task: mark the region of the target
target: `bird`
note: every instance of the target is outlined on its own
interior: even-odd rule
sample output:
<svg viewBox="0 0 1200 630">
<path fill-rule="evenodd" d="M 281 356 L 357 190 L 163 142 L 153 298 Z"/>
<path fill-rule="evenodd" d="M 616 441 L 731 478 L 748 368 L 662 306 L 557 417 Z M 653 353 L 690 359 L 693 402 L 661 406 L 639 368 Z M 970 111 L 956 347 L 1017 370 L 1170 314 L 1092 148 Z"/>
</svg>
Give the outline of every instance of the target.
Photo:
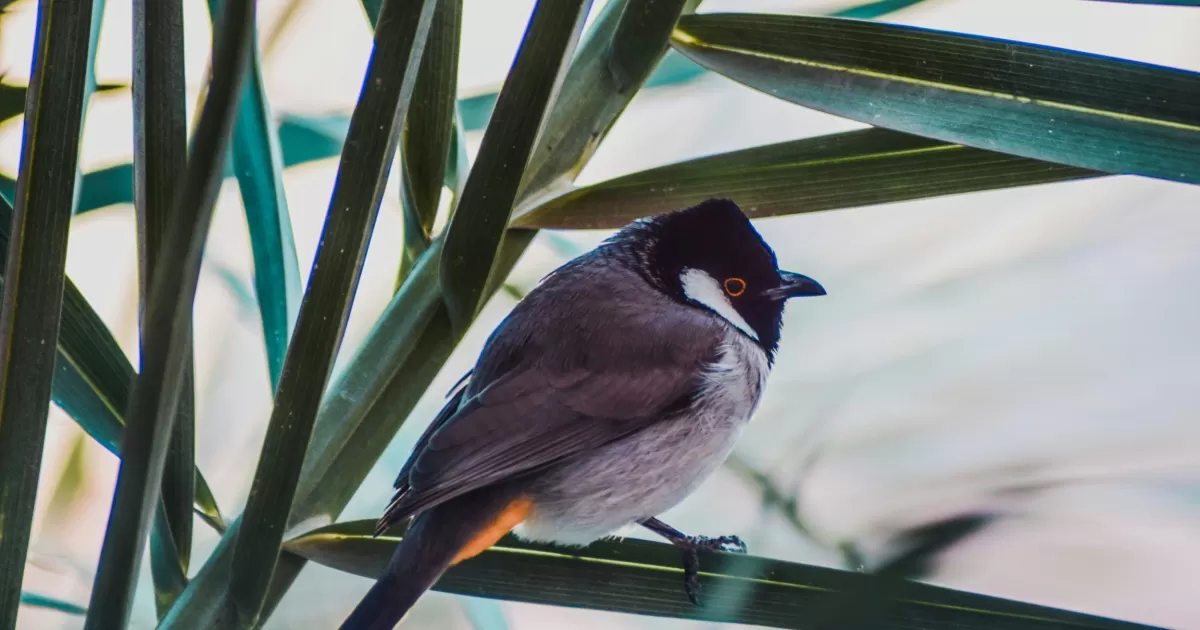
<svg viewBox="0 0 1200 630">
<path fill-rule="evenodd" d="M 684 551 L 685 588 L 693 603 L 697 602 L 697 549 L 746 552 L 737 536 L 688 536 L 657 518 L 683 500 L 727 458 L 758 405 L 779 346 L 784 308 L 790 298 L 827 294 L 811 277 L 779 269 L 775 254 L 740 207 L 731 199 L 711 198 L 692 206 L 634 220 L 592 249 L 545 275 L 490 334 L 473 368 L 448 395 L 448 401 L 419 438 L 396 480 L 394 497 L 377 524 L 376 535 L 403 524 L 409 524 L 385 571 L 341 625 L 341 630 L 387 630 L 395 627 L 418 599 L 450 567 L 487 549 L 510 531 L 524 540 L 579 547 L 640 524 Z"/>
</svg>

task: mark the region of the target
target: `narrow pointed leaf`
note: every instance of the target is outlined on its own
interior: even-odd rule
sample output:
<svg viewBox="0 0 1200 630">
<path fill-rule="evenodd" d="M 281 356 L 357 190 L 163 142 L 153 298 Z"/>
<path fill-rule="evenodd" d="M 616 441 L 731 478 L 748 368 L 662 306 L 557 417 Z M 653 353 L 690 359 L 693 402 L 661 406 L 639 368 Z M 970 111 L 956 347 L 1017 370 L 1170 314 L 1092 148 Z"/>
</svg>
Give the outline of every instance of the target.
<svg viewBox="0 0 1200 630">
<path fill-rule="evenodd" d="M 254 263 L 254 282 L 265 342 L 270 381 L 273 387 L 277 385 L 297 313 L 302 292 L 298 261 L 282 177 L 283 159 L 276 127 L 263 82 L 257 39 L 251 53 L 236 120 L 232 148 L 232 167 L 238 181 L 249 231 Z M 210 15 L 218 15 L 226 0 L 208 0 Z"/>
<path fill-rule="evenodd" d="M 65 285 L 52 400 L 67 413 L 94 439 L 103 447 L 118 456 L 124 429 L 124 413 L 136 373 L 110 331 L 68 277 Z M 196 470 L 193 510 L 206 522 L 219 531 L 225 528 L 223 518 L 207 483 L 200 472 Z M 0 205 L 0 237 L 6 249 L 11 209 Z"/>
<path fill-rule="evenodd" d="M 81 616 L 86 614 L 86 608 L 58 599 L 34 593 L 22 592 L 20 598 L 20 604 L 27 606 L 50 609 L 76 616 Z"/>
<path fill-rule="evenodd" d="M 691 604 L 685 596 L 679 550 L 668 544 L 636 540 L 596 542 L 584 548 L 562 548 L 521 542 L 510 534 L 486 552 L 451 568 L 432 588 L 444 592 L 514 601 L 658 616 L 798 629 L 811 629 L 811 611 L 831 596 L 869 586 L 879 580 L 877 576 L 749 556 L 704 552 L 700 558 L 701 607 Z M 920 628 L 924 630 L 1078 628 L 1134 629 L 1148 626 L 905 581 L 896 587 L 898 599 L 874 628 Z M 342 522 L 316 530 L 287 542 L 288 549 L 320 564 L 373 579 L 381 574 L 400 539 L 395 535 L 372 536 L 373 521 Z"/>
<path fill-rule="evenodd" d="M 666 41 L 679 16 L 694 0 L 651 0 L 637 3 L 624 2 L 598 16 L 596 32 L 613 32 L 610 42 L 593 37 L 586 40 L 564 82 L 562 93 L 543 131 L 538 147 L 530 159 L 523 189 L 526 196 L 536 196 L 545 189 L 574 180 L 631 99 L 623 96 L 634 94 L 647 78 L 647 60 L 659 60 L 667 49 Z"/>
<path fill-rule="evenodd" d="M 245 628 L 255 624 L 267 592 L 317 412 L 342 336 L 370 237 L 413 88 L 435 6 L 434 0 L 385 3 L 358 104 L 353 114 L 320 243 L 276 395 L 275 403 L 234 550 L 227 614 L 226 627 Z"/>
<path fill-rule="evenodd" d="M 763 92 L 804 106 L 878 126 L 975 147 L 1096 170 L 1200 183 L 1200 97 L 1200 73 L 1030 44 L 911 27 L 833 18 L 773 15 L 709 14 L 684 17 L 672 38 L 674 46 L 702 65 Z"/>
<path fill-rule="evenodd" d="M 134 34 L 133 110 L 134 118 L 134 198 L 138 228 L 139 272 L 139 325 L 143 325 L 155 265 L 164 254 L 162 247 L 173 204 L 187 161 L 186 82 L 183 69 L 184 43 L 182 0 L 134 0 Z M 185 587 L 192 537 L 192 502 L 194 494 L 194 382 L 190 347 L 184 353 L 184 373 L 162 481 L 161 504 L 157 506 L 150 547 L 156 606 L 160 616 Z"/>
<path fill-rule="evenodd" d="M 1097 177 L 1105 173 L 982 150 L 878 128 L 872 128 L 769 145 L 710 156 L 635 173 L 566 193 L 514 219 L 513 226 L 561 229 L 615 229 L 637 218 L 692 205 L 713 197 L 730 197 L 754 218 L 846 208 L 1002 188 Z"/>
<path fill-rule="evenodd" d="M 868 20 L 883 16 L 918 4 L 924 0 L 878 0 L 872 2 L 868 2 L 834 12 L 831 16 L 838 17 Z"/>
<path fill-rule="evenodd" d="M 0 123 L 23 114 L 27 97 L 28 86 L 0 83 Z M 90 89 L 94 92 L 112 92 L 127 89 L 128 85 L 107 83 L 96 85 Z"/>
<path fill-rule="evenodd" d="M 462 0 L 437 0 L 437 5 L 409 110 L 400 136 L 400 189 L 404 223 L 404 245 L 397 277 L 397 289 L 420 255 L 430 244 L 452 143 L 455 138 L 454 118 L 456 99 L 459 43 L 461 28 Z"/>
<path fill-rule="evenodd" d="M 92 3 L 67 0 L 42 0 L 39 4 L 30 84 L 25 112 L 23 142 L 4 280 L 4 291 L 0 309 L 0 480 L 0 628 L 15 627 L 41 462 L 54 370 L 55 356 L 63 296 L 68 229 L 75 199 L 75 185 L 86 82 Z"/>
<path fill-rule="evenodd" d="M 548 108 L 560 86 L 589 8 L 591 0 L 539 0 L 536 4 L 512 68 L 497 101 L 495 111 L 446 232 L 440 275 L 444 297 L 455 328 L 465 329 L 482 305 L 484 292 L 528 162 Z"/>
<path fill-rule="evenodd" d="M 205 100 L 187 160 L 185 177 L 176 192 L 162 242 L 164 254 L 155 260 L 141 334 L 142 370 L 131 393 L 119 475 L 85 627 L 89 629 L 123 628 L 127 625 L 148 525 L 158 497 L 173 424 L 177 411 L 191 345 L 192 311 L 205 242 L 221 180 L 242 79 L 254 35 L 254 0 L 231 0 L 214 30 L 211 85 Z"/>
</svg>

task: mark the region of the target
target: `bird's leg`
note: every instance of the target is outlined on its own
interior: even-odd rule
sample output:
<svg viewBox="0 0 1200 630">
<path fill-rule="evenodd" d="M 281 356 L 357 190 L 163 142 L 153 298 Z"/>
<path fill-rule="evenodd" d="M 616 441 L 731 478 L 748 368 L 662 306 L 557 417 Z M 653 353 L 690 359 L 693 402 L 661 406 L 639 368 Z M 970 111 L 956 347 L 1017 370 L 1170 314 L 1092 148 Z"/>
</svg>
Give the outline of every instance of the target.
<svg viewBox="0 0 1200 630">
<path fill-rule="evenodd" d="M 685 591 L 690 601 L 698 605 L 699 582 L 698 578 L 699 566 L 698 551 L 702 550 L 735 553 L 746 553 L 747 549 L 745 544 L 738 536 L 723 536 L 712 538 L 701 536 L 689 536 L 656 518 L 650 518 L 640 522 L 641 525 L 658 534 L 683 551 Z"/>
</svg>

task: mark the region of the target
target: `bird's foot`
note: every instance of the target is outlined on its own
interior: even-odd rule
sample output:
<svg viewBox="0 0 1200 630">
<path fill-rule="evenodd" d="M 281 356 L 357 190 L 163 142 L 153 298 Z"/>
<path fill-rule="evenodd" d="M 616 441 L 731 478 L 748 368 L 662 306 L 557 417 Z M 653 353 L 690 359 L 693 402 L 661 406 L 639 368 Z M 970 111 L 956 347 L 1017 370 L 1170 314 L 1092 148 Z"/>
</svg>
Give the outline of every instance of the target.
<svg viewBox="0 0 1200 630">
<path fill-rule="evenodd" d="M 730 535 L 712 538 L 703 536 L 688 536 L 678 541 L 671 541 L 683 551 L 684 581 L 685 592 L 689 600 L 695 605 L 699 605 L 699 550 L 746 554 L 747 550 L 745 543 L 738 537 Z"/>
<path fill-rule="evenodd" d="M 689 536 L 655 518 L 642 522 L 644 526 L 661 535 L 683 552 L 684 581 L 685 593 L 694 605 L 699 605 L 699 551 L 712 551 L 743 554 L 747 552 L 747 546 L 739 537 L 731 535 L 715 537 Z"/>
</svg>

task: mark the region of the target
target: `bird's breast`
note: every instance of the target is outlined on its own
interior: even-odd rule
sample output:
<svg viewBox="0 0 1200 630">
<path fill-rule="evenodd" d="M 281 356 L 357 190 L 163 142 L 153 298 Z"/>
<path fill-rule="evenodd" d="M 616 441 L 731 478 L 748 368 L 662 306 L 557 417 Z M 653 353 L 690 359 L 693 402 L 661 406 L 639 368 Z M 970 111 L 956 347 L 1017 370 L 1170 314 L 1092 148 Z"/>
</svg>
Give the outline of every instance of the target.
<svg viewBox="0 0 1200 630">
<path fill-rule="evenodd" d="M 755 344 L 741 335 L 733 335 L 720 346 L 717 360 L 708 366 L 703 376 L 704 382 L 690 408 L 600 448 L 578 455 L 539 476 L 529 489 L 535 504 L 533 517 L 516 530 L 518 534 L 531 539 L 581 545 L 640 520 L 657 515 L 675 506 L 700 485 L 730 454 L 738 438 L 757 407 L 769 369 L 765 353 Z"/>
</svg>

